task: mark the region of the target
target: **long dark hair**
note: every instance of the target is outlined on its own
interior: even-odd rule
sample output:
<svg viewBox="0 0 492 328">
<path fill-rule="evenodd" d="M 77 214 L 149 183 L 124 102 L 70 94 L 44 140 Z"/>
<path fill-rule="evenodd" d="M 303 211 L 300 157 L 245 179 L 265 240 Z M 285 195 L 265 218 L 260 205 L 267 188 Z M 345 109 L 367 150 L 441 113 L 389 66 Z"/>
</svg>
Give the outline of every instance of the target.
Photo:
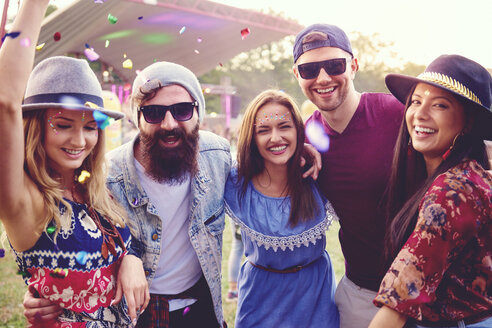
<svg viewBox="0 0 492 328">
<path fill-rule="evenodd" d="M 288 163 L 287 186 L 287 193 L 290 197 L 291 205 L 289 220 L 289 225 L 294 226 L 301 222 L 307 221 L 320 212 L 312 191 L 309 180 L 302 178 L 302 171 L 300 165 L 300 159 L 303 151 L 304 139 L 304 124 L 298 108 L 293 98 L 283 92 L 275 90 L 266 90 L 261 93 L 252 100 L 247 108 L 242 122 L 238 139 L 238 152 L 237 156 L 238 164 L 238 177 L 241 182 L 240 191 L 240 197 L 243 198 L 251 180 L 265 169 L 264 160 L 260 154 L 257 146 L 254 140 L 256 115 L 263 106 L 269 103 L 276 103 L 284 106 L 290 110 L 292 120 L 297 132 L 297 142 L 295 151 Z"/>
<path fill-rule="evenodd" d="M 450 154 L 437 168 L 431 176 L 427 176 L 425 163 L 423 155 L 413 150 L 405 118 L 403 118 L 396 144 L 388 187 L 385 194 L 386 204 L 386 216 L 385 261 L 387 269 L 405 243 L 416 226 L 420 202 L 436 177 L 457 165 L 465 158 L 474 159 L 485 169 L 490 169 L 485 145 L 481 137 L 473 133 L 475 124 L 479 124 L 473 118 L 474 111 L 468 108 L 466 102 L 457 97 L 455 98 L 463 105 L 467 119 L 473 120 L 473 125 L 470 132 L 460 135 L 456 140 Z M 406 105 L 406 110 L 410 105 L 414 88 L 410 93 Z"/>
</svg>

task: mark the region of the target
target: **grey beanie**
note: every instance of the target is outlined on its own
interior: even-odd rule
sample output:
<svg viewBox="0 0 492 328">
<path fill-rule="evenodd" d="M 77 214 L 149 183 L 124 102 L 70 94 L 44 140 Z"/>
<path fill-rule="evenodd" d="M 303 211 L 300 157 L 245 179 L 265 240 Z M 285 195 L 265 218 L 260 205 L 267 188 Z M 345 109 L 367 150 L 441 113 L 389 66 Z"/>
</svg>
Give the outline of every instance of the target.
<svg viewBox="0 0 492 328">
<path fill-rule="evenodd" d="M 154 90 L 160 86 L 176 85 L 180 85 L 186 89 L 194 100 L 198 102 L 198 116 L 200 121 L 202 121 L 205 114 L 205 102 L 202 90 L 199 82 L 194 73 L 187 68 L 181 65 L 169 62 L 156 62 L 147 67 L 138 74 L 133 83 L 131 103 L 131 118 L 136 126 L 138 127 L 138 108 L 143 95 L 142 91 L 147 92 Z"/>
</svg>

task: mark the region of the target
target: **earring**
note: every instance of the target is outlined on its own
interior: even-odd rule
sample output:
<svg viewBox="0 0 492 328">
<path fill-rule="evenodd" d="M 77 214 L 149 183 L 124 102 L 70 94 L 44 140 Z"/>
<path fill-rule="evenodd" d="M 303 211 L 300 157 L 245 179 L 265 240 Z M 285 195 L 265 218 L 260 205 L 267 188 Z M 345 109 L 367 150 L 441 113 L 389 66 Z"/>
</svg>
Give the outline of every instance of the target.
<svg viewBox="0 0 492 328">
<path fill-rule="evenodd" d="M 412 155 L 413 151 L 412 140 L 410 136 L 409 139 L 407 147 L 407 156 L 410 157 Z"/>
<path fill-rule="evenodd" d="M 450 147 L 442 156 L 443 161 L 445 161 L 450 155 L 455 145 L 456 141 L 458 138 L 458 137 L 462 135 L 464 133 L 460 133 L 456 135 L 451 146 Z"/>
</svg>

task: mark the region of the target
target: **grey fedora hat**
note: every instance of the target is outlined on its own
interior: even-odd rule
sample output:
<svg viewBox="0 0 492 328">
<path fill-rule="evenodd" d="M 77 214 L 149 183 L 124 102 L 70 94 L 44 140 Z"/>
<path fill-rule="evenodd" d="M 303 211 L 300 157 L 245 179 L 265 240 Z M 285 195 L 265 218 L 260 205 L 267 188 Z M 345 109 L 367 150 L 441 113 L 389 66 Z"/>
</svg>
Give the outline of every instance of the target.
<svg viewBox="0 0 492 328">
<path fill-rule="evenodd" d="M 41 61 L 33 70 L 29 78 L 22 106 L 23 111 L 52 108 L 60 108 L 76 110 L 87 110 L 92 111 L 97 110 L 117 120 L 125 116 L 123 113 L 111 110 L 105 109 L 103 102 L 102 89 L 97 77 L 88 64 L 86 60 L 73 58 L 64 56 L 54 56 Z"/>
</svg>

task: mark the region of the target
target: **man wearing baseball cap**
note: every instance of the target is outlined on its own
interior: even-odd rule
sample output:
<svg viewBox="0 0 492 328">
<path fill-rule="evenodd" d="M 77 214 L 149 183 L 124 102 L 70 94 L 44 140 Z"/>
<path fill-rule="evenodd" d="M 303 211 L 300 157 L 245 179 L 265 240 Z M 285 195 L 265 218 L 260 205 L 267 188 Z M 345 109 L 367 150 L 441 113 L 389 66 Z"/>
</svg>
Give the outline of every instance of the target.
<svg viewBox="0 0 492 328">
<path fill-rule="evenodd" d="M 342 328 L 353 328 L 367 327 L 377 310 L 372 301 L 377 292 L 384 272 L 383 253 L 383 244 L 385 232 L 384 216 L 380 204 L 389 176 L 394 145 L 403 115 L 403 106 L 392 95 L 379 93 L 360 93 L 355 90 L 353 81 L 358 70 L 358 60 L 354 57 L 350 42 L 344 31 L 334 25 L 316 24 L 306 28 L 297 35 L 293 51 L 294 59 L 293 71 L 303 92 L 318 108 L 306 122 L 306 126 L 313 124 L 320 125 L 330 140 L 330 149 L 322 153 L 323 165 L 318 180 L 321 191 L 332 203 L 340 219 L 341 228 L 339 237 L 345 260 L 345 275 L 340 281 L 336 291 L 335 300 L 339 310 Z M 317 140 L 307 140 L 315 145 Z"/>
</svg>

